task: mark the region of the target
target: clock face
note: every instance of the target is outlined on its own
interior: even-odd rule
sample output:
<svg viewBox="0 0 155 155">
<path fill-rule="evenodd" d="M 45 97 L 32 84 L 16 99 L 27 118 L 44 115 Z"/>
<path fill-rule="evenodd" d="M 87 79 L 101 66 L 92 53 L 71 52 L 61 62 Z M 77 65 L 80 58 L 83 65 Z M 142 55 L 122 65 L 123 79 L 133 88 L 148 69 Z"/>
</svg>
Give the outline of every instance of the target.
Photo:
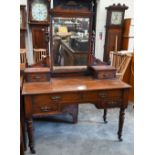
<svg viewBox="0 0 155 155">
<path fill-rule="evenodd" d="M 47 5 L 41 2 L 33 2 L 32 5 L 32 19 L 38 21 L 46 21 L 48 16 L 48 10 Z"/>
<path fill-rule="evenodd" d="M 111 24 L 114 25 L 120 25 L 122 21 L 123 13 L 122 12 L 114 11 L 113 13 L 112 11 L 111 20 Z"/>
</svg>

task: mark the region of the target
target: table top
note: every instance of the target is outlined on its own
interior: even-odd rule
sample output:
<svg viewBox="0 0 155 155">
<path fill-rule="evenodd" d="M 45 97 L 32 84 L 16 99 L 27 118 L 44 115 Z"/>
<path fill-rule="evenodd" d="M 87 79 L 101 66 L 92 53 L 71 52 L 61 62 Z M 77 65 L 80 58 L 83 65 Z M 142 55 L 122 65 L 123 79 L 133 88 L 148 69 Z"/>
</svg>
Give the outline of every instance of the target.
<svg viewBox="0 0 155 155">
<path fill-rule="evenodd" d="M 93 77 L 89 76 L 82 76 L 80 77 L 67 77 L 55 78 L 51 78 L 50 82 L 40 82 L 24 83 L 23 86 L 22 95 L 26 95 L 45 94 L 51 93 L 70 92 L 76 92 L 85 91 L 104 90 L 123 89 L 127 89 L 131 86 L 117 79 L 108 79 L 104 80 L 94 79 Z"/>
</svg>

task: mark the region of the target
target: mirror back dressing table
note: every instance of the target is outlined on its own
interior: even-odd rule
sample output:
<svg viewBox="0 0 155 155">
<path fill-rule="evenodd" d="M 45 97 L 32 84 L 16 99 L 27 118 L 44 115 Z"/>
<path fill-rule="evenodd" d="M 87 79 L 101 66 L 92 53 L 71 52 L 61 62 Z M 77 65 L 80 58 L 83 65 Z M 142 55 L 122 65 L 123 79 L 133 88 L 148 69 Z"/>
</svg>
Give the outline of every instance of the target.
<svg viewBox="0 0 155 155">
<path fill-rule="evenodd" d="M 50 12 L 50 46 L 49 67 L 34 68 L 34 67 L 25 69 L 24 74 L 24 81 L 22 89 L 22 93 L 24 100 L 25 117 L 29 143 L 30 151 L 35 154 L 33 128 L 33 117 L 37 116 L 38 117 L 60 114 L 70 106 L 70 112 L 74 114 L 78 112 L 78 104 L 88 103 L 92 103 L 99 109 L 104 109 L 103 121 L 106 122 L 106 113 L 108 108 L 119 108 L 120 110 L 118 130 L 118 139 L 122 142 L 122 132 L 124 120 L 125 110 L 128 104 L 128 93 L 130 86 L 116 78 L 116 69 L 110 66 L 107 66 L 101 63 L 99 66 L 94 66 L 92 46 L 92 24 L 93 18 L 92 4 L 93 0 L 81 0 L 77 1 L 63 0 L 54 1 L 54 8 Z M 77 117 L 73 117 L 73 121 L 77 123 Z"/>
</svg>

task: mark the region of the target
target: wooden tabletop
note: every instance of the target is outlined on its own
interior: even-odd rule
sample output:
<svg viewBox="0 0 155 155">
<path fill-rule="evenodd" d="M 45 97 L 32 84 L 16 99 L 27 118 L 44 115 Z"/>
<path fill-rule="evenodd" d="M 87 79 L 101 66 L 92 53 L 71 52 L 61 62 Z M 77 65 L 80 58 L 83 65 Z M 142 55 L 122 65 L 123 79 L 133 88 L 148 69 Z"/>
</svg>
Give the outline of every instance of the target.
<svg viewBox="0 0 155 155">
<path fill-rule="evenodd" d="M 38 82 L 28 83 L 24 83 L 23 86 L 22 94 L 24 95 L 43 94 L 54 93 L 65 92 L 69 92 L 88 91 L 98 90 L 117 89 L 123 89 L 130 88 L 130 85 L 127 84 L 117 79 L 100 80 L 92 78 L 93 77 L 87 76 L 83 76 L 81 77 L 77 77 L 53 78 L 52 77 L 50 82 Z"/>
</svg>

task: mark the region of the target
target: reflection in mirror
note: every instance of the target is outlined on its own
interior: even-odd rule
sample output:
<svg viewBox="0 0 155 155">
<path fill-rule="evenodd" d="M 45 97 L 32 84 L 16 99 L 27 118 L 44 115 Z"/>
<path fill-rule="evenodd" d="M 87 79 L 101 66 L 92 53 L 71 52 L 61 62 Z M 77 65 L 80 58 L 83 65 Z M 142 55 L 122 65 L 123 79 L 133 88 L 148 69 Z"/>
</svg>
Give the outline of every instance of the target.
<svg viewBox="0 0 155 155">
<path fill-rule="evenodd" d="M 69 18 L 55 17 L 53 18 L 52 19 L 52 35 L 53 44 L 52 48 L 53 60 L 54 66 L 72 66 L 87 65 L 88 58 L 89 42 L 89 18 Z"/>
</svg>

